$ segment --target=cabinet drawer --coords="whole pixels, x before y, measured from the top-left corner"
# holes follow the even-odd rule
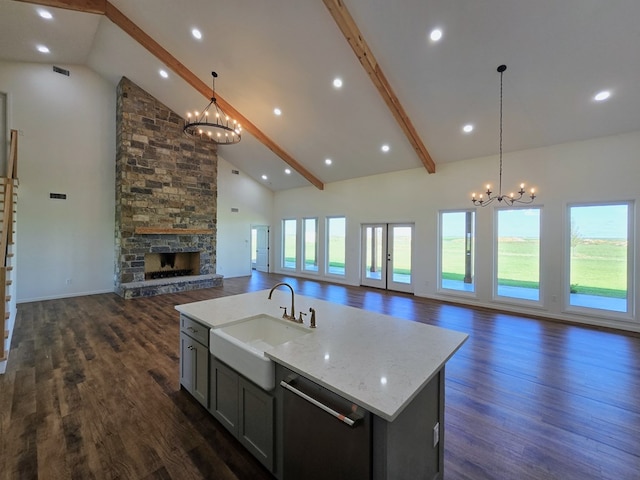
[[[209,344],[209,328],[198,322],[190,318],[180,314],[180,330],[196,340],[208,348]]]

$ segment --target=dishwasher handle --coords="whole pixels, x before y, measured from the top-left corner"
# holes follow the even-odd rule
[[[280,383],[281,386],[317,407],[323,410],[336,418],[350,427],[354,427],[359,419],[354,420],[336,411],[330,407],[310,396],[298,389],[293,386],[289,383],[284,380],[283,379]]]

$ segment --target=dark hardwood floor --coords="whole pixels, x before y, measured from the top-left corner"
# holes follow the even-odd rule
[[[281,279],[290,282],[298,293],[468,333],[470,337],[446,368],[445,479],[600,479],[623,480],[640,479],[640,338],[635,335],[592,329],[453,305],[405,295],[336,285],[256,272],[252,277],[224,280],[224,287],[125,301],[115,293],[20,304],[7,372],[0,380],[0,479],[271,479],[270,475],[194,400],[178,387],[179,321],[174,305],[268,288]]]

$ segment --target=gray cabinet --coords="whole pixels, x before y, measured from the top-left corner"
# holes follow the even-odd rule
[[[239,374],[211,355],[210,367],[211,366],[209,383],[210,411],[214,417],[218,419],[223,425],[237,437],[238,435],[238,412],[239,408],[238,395]]]
[[[274,397],[268,392],[263,390],[211,355],[211,365],[209,386],[210,406],[210,412],[259,460],[270,470],[273,471],[274,461]]]
[[[209,373],[208,328],[197,322],[187,317],[181,315],[180,350],[180,384],[200,402],[204,406],[208,409],[209,399],[209,390],[208,386],[209,378]]]

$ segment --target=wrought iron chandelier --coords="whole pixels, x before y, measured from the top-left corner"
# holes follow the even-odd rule
[[[491,184],[486,184],[486,199],[482,193],[477,197],[475,193],[472,194],[472,201],[475,206],[487,206],[496,200],[500,203],[504,202],[506,205],[511,206],[516,203],[529,204],[536,198],[535,189],[531,189],[529,195],[525,197],[525,184],[521,182],[519,191],[506,195],[502,195],[503,146],[502,148],[503,134],[503,75],[507,65],[501,65],[496,69],[500,74],[500,119],[499,142],[499,186],[497,194],[491,191]]]
[[[187,119],[183,128],[183,132],[189,136],[209,140],[222,145],[235,144],[240,142],[242,129],[240,124],[236,120],[229,117],[220,107],[217,103],[215,95],[215,80],[218,76],[215,70],[212,74],[212,94],[210,102],[200,114],[198,111],[187,113]]]

